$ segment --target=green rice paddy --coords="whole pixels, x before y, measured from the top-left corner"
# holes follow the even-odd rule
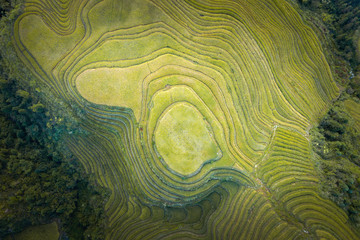
[[[52,88],[55,94],[83,109],[87,118],[81,126],[91,133],[86,137],[69,137],[69,147],[80,160],[88,172],[95,175],[97,183],[111,190],[111,196],[106,205],[108,224],[106,239],[359,239],[359,232],[347,224],[347,215],[333,203],[321,198],[317,192],[318,180],[311,157],[307,130],[328,107],[331,102],[339,93],[317,37],[286,0],[182,0],[107,0],[101,1],[61,0],[26,0],[24,12],[14,25],[14,42],[18,55],[43,83]]]
[[[159,119],[158,123],[158,127],[155,131],[155,141],[160,157],[162,156],[169,167],[180,174],[187,175],[195,172],[201,165],[207,161],[213,160],[220,158],[221,154],[220,150],[208,129],[205,121],[200,113],[191,105],[184,103],[179,103],[168,108]]]
[[[12,236],[8,236],[5,240],[40,240],[44,239],[49,240],[58,240],[60,235],[58,229],[57,223],[53,221],[53,223],[42,225],[29,227],[27,228],[23,231]]]
[[[351,115],[354,120],[355,121],[354,126],[359,132],[360,130],[360,103],[358,103],[352,100],[346,100],[344,103],[346,109]]]

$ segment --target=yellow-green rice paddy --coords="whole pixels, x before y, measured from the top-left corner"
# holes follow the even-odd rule
[[[354,121],[354,126],[359,132],[360,130],[360,103],[354,102],[356,101],[349,99],[351,100],[346,100],[344,103],[346,109],[351,115],[355,122]]]
[[[89,172],[95,175],[97,183],[110,189],[112,194],[105,207],[108,219],[107,239],[359,239],[359,233],[348,224],[346,214],[334,204],[320,197],[317,192],[317,177],[312,163],[307,130],[326,109],[339,92],[334,82],[318,38],[286,0],[85,0],[27,0],[23,14],[18,18],[14,27],[14,42],[18,55],[43,83],[52,88],[55,94],[84,110],[86,118],[81,126],[91,133],[85,137],[69,137],[69,147]]]
[[[164,159],[168,166],[175,171],[184,175],[188,175],[195,172],[203,164],[207,161],[215,160],[221,157],[221,152],[214,139],[210,127],[203,117],[194,106],[186,103],[178,103],[168,107],[158,121],[158,126],[155,132],[155,142],[159,153]]]

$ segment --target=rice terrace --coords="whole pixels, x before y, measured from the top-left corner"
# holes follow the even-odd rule
[[[39,82],[65,103],[76,107],[85,116],[79,127],[89,133],[83,136],[67,135],[67,146],[98,185],[110,191],[105,207],[106,220],[105,239],[337,239],[351,240],[360,239],[360,229],[349,223],[349,216],[339,205],[319,193],[320,178],[311,141],[310,131],[338,98],[343,89],[336,81],[319,35],[300,13],[296,1],[279,0],[26,0],[22,11],[13,25],[13,42],[17,55]],[[343,107],[357,120],[353,123],[360,132],[360,101],[347,99]]]

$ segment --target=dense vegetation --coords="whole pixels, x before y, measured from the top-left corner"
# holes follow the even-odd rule
[[[349,87],[349,92],[355,96],[360,97],[360,68],[359,70],[360,57],[358,43],[360,39],[360,2],[356,0],[330,0],[326,1],[314,0],[299,0],[303,9],[310,10],[310,14],[309,21],[314,23],[318,28],[322,34],[326,35],[323,44],[326,45],[327,51],[328,59],[334,69],[333,73],[336,81],[344,87]]]
[[[338,100],[320,122],[319,126],[312,131],[312,142],[314,150],[319,156],[317,159],[318,163],[318,167],[321,177],[321,182],[320,187],[322,195],[330,199],[347,212],[351,221],[355,224],[359,226],[360,220],[360,135],[354,126],[355,122],[351,115],[347,112],[343,101]]]
[[[311,0],[309,1],[300,1],[302,5],[321,17],[326,29],[325,33],[331,47],[329,54],[334,59],[333,63],[334,73],[339,84],[343,87],[344,91],[338,99],[337,99],[329,110],[320,120],[318,125],[311,131],[313,147],[320,177],[320,189],[321,195],[333,201],[347,213],[351,222],[358,227],[360,226],[360,134],[358,130],[358,123],[352,114],[347,110],[345,102],[350,100],[352,105],[359,101],[360,93],[360,78],[359,57],[357,54],[360,24],[360,2],[355,0],[337,0],[323,1]]]
[[[79,114],[75,116],[72,111],[68,111],[69,107],[59,99],[49,98],[49,92],[43,87],[41,93],[34,83],[34,77],[23,66],[17,58],[9,42],[11,23],[16,15],[16,11],[4,15],[1,20],[0,89],[0,178],[1,185],[0,196],[0,237],[21,231],[27,226],[47,223],[56,220],[61,224],[64,239],[67,235],[70,239],[102,239],[105,227],[104,205],[107,191],[93,184],[85,173],[78,159],[71,154],[66,145],[66,136],[72,135],[86,134],[79,128]],[[2,6],[2,10],[9,10],[10,3]]]
[[[328,0],[324,1],[318,0],[299,0],[300,3],[316,13],[321,16],[321,18],[326,25],[331,36],[336,44],[337,48],[338,49],[334,49],[336,54],[339,54],[352,64],[357,65],[356,56],[356,47],[354,44],[354,35],[356,31],[360,25],[360,2],[356,0]]]

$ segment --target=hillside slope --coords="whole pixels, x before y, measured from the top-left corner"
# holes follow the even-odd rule
[[[307,130],[326,109],[339,92],[334,82],[319,41],[314,33],[302,20],[296,11],[284,0],[258,0],[236,1],[199,0],[195,1],[141,0],[67,1],[27,0],[23,14],[18,18],[14,27],[14,42],[19,56],[38,78],[65,101],[78,105],[87,115],[82,127],[92,134],[88,138],[69,138],[69,146],[89,172],[95,174],[98,183],[113,191],[106,208],[108,218],[107,239],[305,239],[313,238],[334,239],[359,239],[358,234],[347,223],[347,215],[333,203],[320,197],[317,193],[318,180],[311,157]]]

